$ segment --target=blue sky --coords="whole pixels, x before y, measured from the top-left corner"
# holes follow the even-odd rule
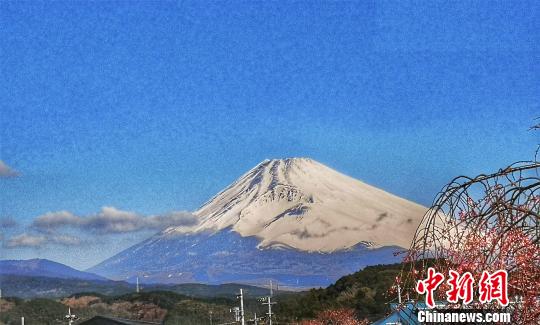
[[[5,2],[0,3],[2,31],[0,94],[3,102],[0,119],[0,159],[20,175],[0,178],[0,198],[4,243],[22,234],[44,237],[28,227],[35,218],[48,212],[67,211],[78,216],[96,216],[107,206],[144,216],[194,210],[208,198],[265,158],[308,156],[352,176],[427,206],[439,189],[455,175],[490,172],[517,160],[532,160],[540,135],[528,130],[540,113],[539,3],[535,2],[413,2],[377,1],[329,2],[186,2],[182,1],[94,2]],[[41,242],[30,247],[1,247],[0,258],[48,257],[79,267],[88,267],[150,234],[150,230],[116,234],[95,234],[82,245]],[[75,229],[70,235],[84,237]]]

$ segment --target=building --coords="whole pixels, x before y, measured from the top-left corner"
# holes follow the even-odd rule
[[[429,309],[424,302],[419,302],[409,301],[402,304],[395,303],[391,303],[390,306],[392,312],[384,318],[373,323],[372,325],[417,325],[421,324],[417,317],[419,310]],[[446,304],[443,302],[436,302],[437,306],[443,306]]]

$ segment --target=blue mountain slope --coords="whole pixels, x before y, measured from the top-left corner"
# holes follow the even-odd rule
[[[108,280],[101,276],[94,274],[77,270],[63,264],[44,259],[30,259],[28,260],[0,260],[0,275],[8,275],[31,276],[47,277],[65,279],[99,280]]]
[[[171,227],[141,243],[126,250],[89,269],[93,272],[119,280],[133,281],[137,275],[144,282],[176,283],[189,282],[218,283],[237,282],[261,284],[272,278],[287,286],[302,287],[326,286],[343,276],[369,265],[401,262],[394,254],[409,244],[426,209],[421,206],[340,173],[309,158],[288,158],[263,161],[220,192],[194,213],[200,222],[194,227]],[[380,248],[371,248],[366,245],[373,245]]]
[[[214,233],[204,233],[177,235],[159,234],[110,258],[89,270],[112,279],[133,281],[137,275],[143,281],[149,283],[179,283],[192,282],[215,283],[240,282],[258,284],[267,283],[268,279],[278,280],[282,285],[293,287],[312,287],[327,286],[342,276],[356,271],[368,265],[392,263],[401,260],[393,254],[403,249],[396,247],[387,247],[371,249],[359,244],[347,250],[330,253],[304,252],[292,249],[257,249],[259,241],[254,237],[242,237],[238,234],[227,229]]]

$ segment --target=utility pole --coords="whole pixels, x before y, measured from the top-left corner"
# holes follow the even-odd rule
[[[273,283],[271,279],[270,281],[270,296],[268,296],[267,300],[268,308],[268,312],[269,324],[272,325],[272,318],[273,312],[272,314],[271,308],[272,304],[276,304],[276,302],[271,302],[271,298],[273,297]],[[263,304],[265,304],[264,302]]]
[[[25,321],[24,317],[21,317],[21,325],[25,325]]]
[[[231,311],[229,312],[234,313],[235,317],[235,322],[239,322],[240,320],[240,309],[239,307],[235,307],[229,310]]]
[[[210,321],[210,325],[213,325],[212,313],[211,309],[209,313]]]
[[[68,313],[65,317],[68,322],[69,325],[72,325],[74,321],[78,319],[78,318],[75,314],[71,314],[71,310],[69,306],[68,309]]]
[[[236,297],[240,299],[240,311],[241,325],[245,325],[245,318],[244,307],[243,294],[243,290],[244,289],[240,288],[240,292],[238,296]]]
[[[267,298],[266,302],[261,303],[264,305],[268,305],[268,311],[267,313],[269,321],[269,325],[272,325],[272,314],[273,316],[272,309],[272,305],[277,303],[271,301],[271,296],[267,296],[266,298]]]

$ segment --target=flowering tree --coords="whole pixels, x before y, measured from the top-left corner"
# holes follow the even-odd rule
[[[470,278],[476,279],[477,290],[485,289],[485,274],[490,274],[502,270],[507,271],[508,295],[512,300],[507,306],[502,306],[499,301],[485,301],[481,305],[482,292],[475,291],[475,299],[469,306],[482,309],[504,309],[513,313],[513,323],[528,324],[540,322],[540,162],[532,162],[513,165],[490,175],[481,175],[475,178],[458,177],[443,189],[426,215],[418,229],[411,247],[404,260],[410,262],[397,281],[404,291],[412,295],[416,294],[416,285],[420,279],[426,278],[428,265],[447,276],[451,274],[470,274]],[[458,283],[455,276],[453,282],[443,281],[435,294],[437,299],[447,300],[446,293],[454,293],[451,288]],[[454,295],[450,307],[465,307],[465,302]]]
[[[319,313],[316,319],[303,321],[301,324],[304,325],[366,325],[370,323],[366,320],[360,321],[356,318],[354,310],[350,309],[335,309],[331,310],[327,310]]]

